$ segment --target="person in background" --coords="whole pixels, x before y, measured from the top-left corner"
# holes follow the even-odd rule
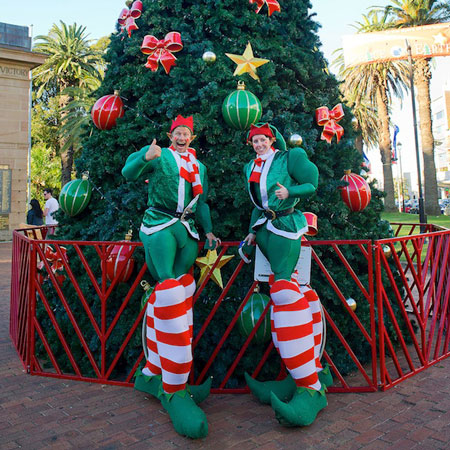
[[[31,207],[27,214],[27,224],[30,225],[34,225],[38,226],[43,225],[43,212],[37,199],[33,199],[29,202]]]
[[[44,213],[46,225],[56,225],[58,224],[57,220],[53,216],[54,212],[56,212],[59,208],[59,203],[52,195],[53,192],[51,188],[45,188],[43,192],[44,197],[45,201],[44,209]]]

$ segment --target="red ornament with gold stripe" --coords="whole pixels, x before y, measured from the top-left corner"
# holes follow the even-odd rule
[[[108,130],[114,127],[118,118],[121,118],[124,114],[124,106],[122,100],[119,95],[119,91],[114,91],[114,95],[106,95],[97,100],[91,111],[91,115],[94,125],[101,130]]]
[[[125,236],[125,240],[118,244],[114,245],[106,261],[106,275],[108,280],[112,282],[115,278],[119,278],[118,282],[124,282],[128,281],[132,273],[134,266],[134,260],[132,256],[133,250],[133,246],[127,243],[131,241],[132,235],[132,230],[129,230]]]
[[[364,210],[368,205],[371,199],[371,190],[366,180],[361,176],[353,173],[349,170],[345,170],[345,174],[340,180],[347,182],[349,186],[340,187],[341,192],[341,196],[345,204],[349,207],[351,211],[356,212]]]

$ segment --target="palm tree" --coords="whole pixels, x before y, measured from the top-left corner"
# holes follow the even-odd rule
[[[376,109],[378,117],[377,127],[378,131],[378,141],[383,167],[384,190],[386,194],[385,203],[385,210],[391,212],[396,211],[394,185],[392,171],[389,107],[393,95],[402,98],[403,90],[407,88],[408,82],[408,74],[407,65],[403,62],[383,62],[362,64],[357,66],[345,67],[336,60],[339,70],[339,76],[343,81],[341,88],[345,97],[352,100],[359,108],[368,102],[371,107]],[[357,23],[356,28],[358,32],[370,32],[383,30],[388,27],[386,16],[380,16],[373,11],[369,15],[363,15],[362,21]],[[365,119],[362,118],[360,124]]]
[[[45,63],[33,71],[34,82],[40,86],[37,92],[38,98],[53,91],[58,98],[58,117],[60,125],[64,125],[68,111],[65,109],[72,99],[65,89],[74,87],[87,88],[94,78],[101,79],[102,58],[100,52],[92,48],[85,32],[86,28],[75,24],[67,26],[62,20],[59,28],[55,23],[47,35],[40,35],[35,38],[42,41],[35,45],[36,51],[49,55]],[[74,151],[73,145],[66,145],[67,137],[63,132],[60,136],[59,145],[61,153],[61,182],[62,186],[70,181],[73,163]]]
[[[432,215],[439,215],[438,193],[434,155],[434,142],[432,129],[430,86],[431,72],[429,64],[430,58],[415,58],[413,69],[414,73],[414,79],[417,90],[417,97],[419,109],[421,145],[423,155],[424,171],[424,186],[425,208],[426,213]],[[385,15],[389,20],[391,27],[399,28],[412,27],[450,21],[450,6],[448,1],[430,0],[390,0],[393,5],[389,5],[384,8]]]

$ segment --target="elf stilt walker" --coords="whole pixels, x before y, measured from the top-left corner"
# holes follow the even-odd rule
[[[206,202],[208,188],[206,167],[196,159],[195,150],[189,146],[194,138],[192,117],[184,118],[179,115],[172,123],[168,136],[172,144],[167,148],[161,148],[155,141],[129,156],[121,173],[128,180],[135,180],[144,174],[149,177],[148,190],[148,208],[145,213],[140,231],[140,238],[144,245],[146,262],[150,273],[157,283],[146,307],[147,345],[147,360],[142,372],[136,376],[135,388],[148,393],[159,399],[169,414],[177,432],[188,437],[197,438],[206,436],[208,431],[206,416],[196,404],[208,395],[211,381],[200,387],[188,387],[187,383],[192,364],[192,298],[196,288],[194,279],[188,272],[194,263],[198,253],[198,233],[195,227],[194,216],[200,222],[211,248],[221,242],[213,235],[209,208]]]
[[[314,421],[318,412],[327,405],[325,388],[332,383],[331,375],[322,369],[318,355],[321,339],[321,321],[319,300],[313,289],[300,287],[292,276],[300,253],[301,237],[307,230],[307,223],[303,214],[294,207],[300,198],[310,197],[315,191],[318,183],[318,170],[301,148],[295,148],[287,152],[283,138],[273,126],[266,124],[259,126],[252,126],[247,137],[258,157],[245,166],[244,172],[250,197],[255,206],[251,217],[250,232],[244,241],[248,246],[255,241],[270,263],[275,278],[270,290],[271,297],[272,339],[289,373],[285,380],[261,383],[246,375],[247,382],[253,394],[262,402],[271,404],[280,423],[289,426],[306,426]],[[282,400],[290,400],[287,404]]]

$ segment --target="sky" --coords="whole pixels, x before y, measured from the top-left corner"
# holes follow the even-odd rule
[[[32,26],[32,37],[47,34],[53,23],[57,23],[61,20],[68,24],[76,23],[85,26],[90,38],[95,39],[108,35],[115,31],[115,25],[120,12],[125,5],[125,0],[21,0],[19,5],[15,5],[9,0],[0,0],[0,22],[4,22],[17,25]],[[333,51],[342,46],[341,36],[356,33],[352,25],[361,20],[363,14],[367,14],[368,10],[374,5],[383,7],[392,2],[388,0],[344,0],[338,3],[334,0],[311,0],[312,12],[317,13],[315,20],[322,25],[319,34],[323,45],[321,50],[330,63],[333,59]],[[406,97],[401,105],[398,101],[393,109],[393,118],[400,128],[399,140],[403,143],[403,172],[411,172],[414,180],[416,169],[411,112],[411,99]],[[450,57],[434,58],[434,65],[431,89],[432,99],[442,95],[442,86],[446,80],[450,78]],[[375,177],[381,179],[381,164],[378,150],[368,151]],[[278,0],[282,8],[283,2],[288,0]]]

